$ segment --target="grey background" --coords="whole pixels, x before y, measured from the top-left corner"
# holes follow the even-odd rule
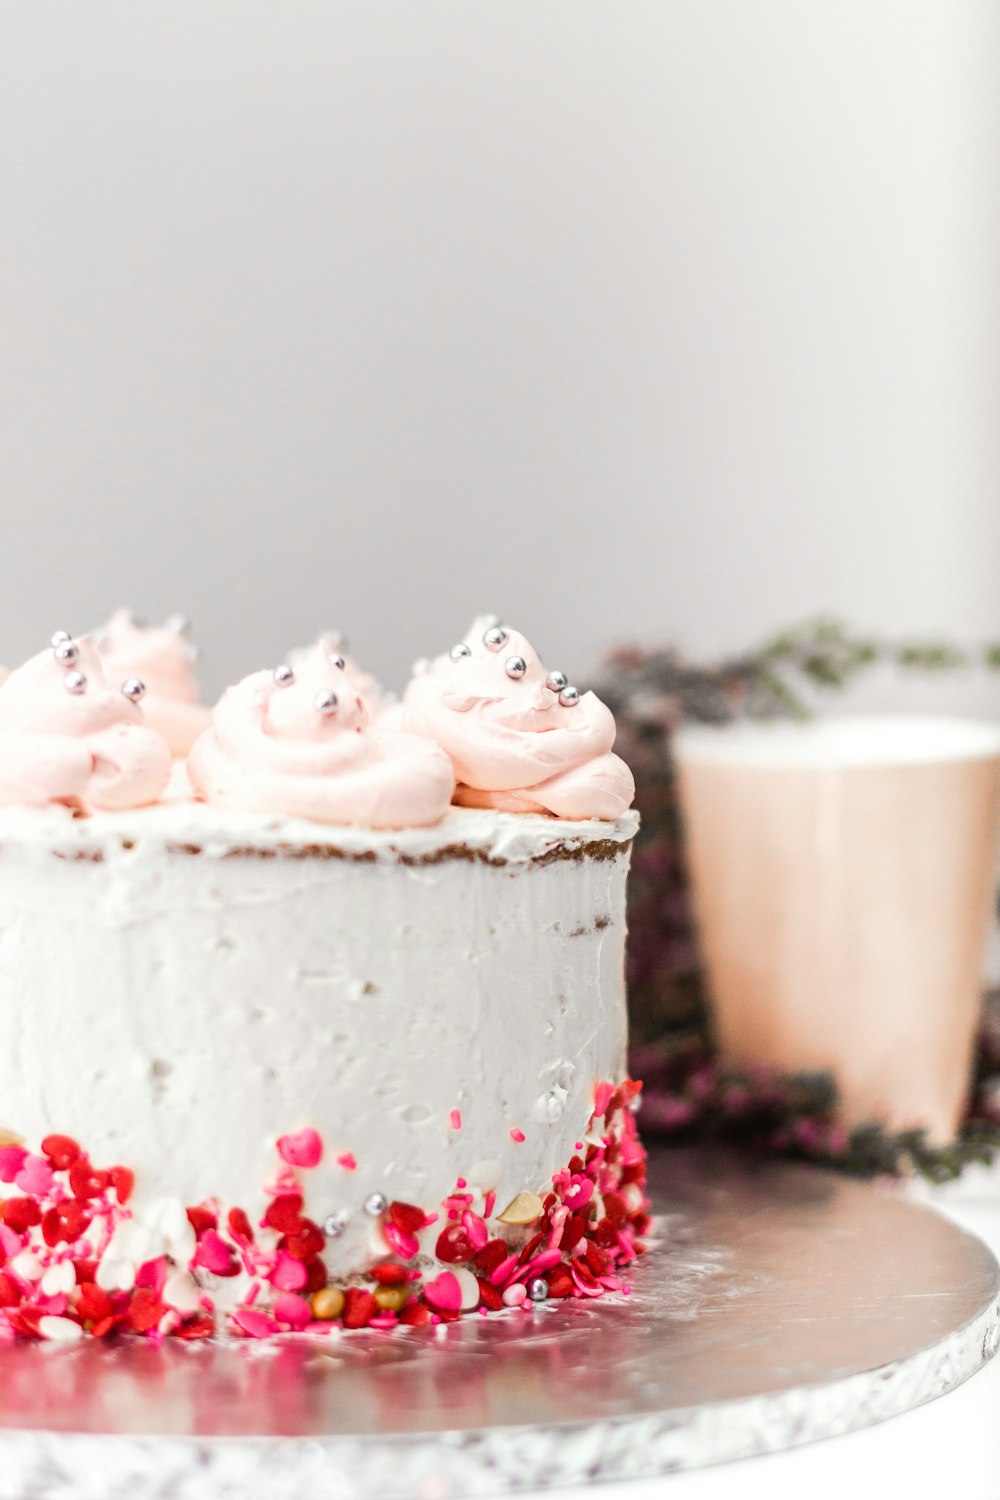
[[[180,608],[194,617],[212,690],[328,624],[345,629],[366,664],[397,681],[415,655],[450,644],[476,609],[499,610],[530,634],[549,661],[581,675],[609,639],[676,637],[700,652],[735,644],[821,608],[881,629],[997,635],[1000,157],[999,8],[985,0],[755,0],[598,4],[583,0],[450,0],[61,4],[0,0],[0,661],[17,662],[59,626],[81,631],[123,601],[155,616]]]

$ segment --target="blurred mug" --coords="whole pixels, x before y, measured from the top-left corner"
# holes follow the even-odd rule
[[[696,916],[721,1052],[733,1064],[762,1063],[784,1072],[830,1070],[836,1078],[844,1123],[879,1122],[891,1130],[923,1125],[934,1143],[954,1139],[967,1101],[1000,852],[1000,728],[959,719],[900,717],[825,718],[805,724],[684,727],[674,740]]]

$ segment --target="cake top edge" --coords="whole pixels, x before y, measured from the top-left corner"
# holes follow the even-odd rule
[[[101,861],[140,852],[231,859],[237,857],[343,859],[358,862],[438,863],[448,859],[475,859],[494,864],[525,863],[575,857],[609,857],[630,845],[639,827],[639,814],[631,809],[616,820],[557,820],[543,815],[507,813],[495,810],[454,807],[433,827],[384,830],[358,826],[332,826],[306,819],[205,807],[175,793],[162,802],[146,807],[76,818],[65,808],[0,807],[0,861],[14,853]]]

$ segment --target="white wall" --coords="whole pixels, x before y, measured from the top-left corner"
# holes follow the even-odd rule
[[[61,3],[0,0],[0,659],[19,660],[58,627],[85,629],[121,599],[155,615],[180,608],[194,615],[214,687],[328,623],[341,626],[373,668],[395,677],[416,653],[450,643],[475,609],[499,609],[522,625],[552,661],[579,672],[609,638],[674,636],[711,650],[823,608],[882,629],[1000,635],[997,585],[1000,361],[999,7],[986,0],[623,0],[414,0]]]

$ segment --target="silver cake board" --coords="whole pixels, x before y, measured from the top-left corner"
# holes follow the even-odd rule
[[[0,1497],[4,1500],[251,1500],[336,1500],[456,1497],[660,1474],[775,1451],[876,1423],[942,1394],[970,1376],[995,1353],[1000,1333],[1000,1270],[987,1247],[942,1217],[894,1192],[792,1164],[749,1162],[728,1154],[659,1151],[650,1163],[661,1240],[630,1277],[631,1295],[596,1302],[568,1301],[427,1329],[323,1338],[151,1347],[141,1341],[61,1347],[21,1341],[0,1347]]]

